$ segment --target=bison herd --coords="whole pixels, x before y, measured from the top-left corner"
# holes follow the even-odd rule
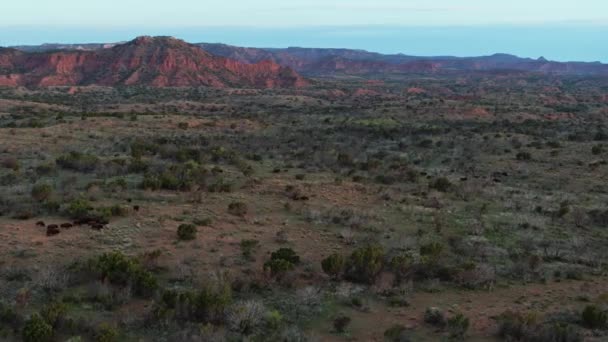
[[[53,236],[58,234],[62,231],[59,229],[69,229],[78,226],[82,226],[87,225],[91,228],[95,230],[99,230],[104,229],[109,222],[108,220],[96,218],[85,218],[76,220],[72,223],[52,224],[47,225],[42,221],[38,221],[36,224],[37,227],[46,228],[46,236]]]
[[[38,221],[35,226],[42,228],[46,228],[46,236],[53,236],[58,234],[62,231],[59,229],[69,229],[74,227],[78,227],[88,225],[91,229],[96,230],[100,230],[104,229],[109,222],[107,219],[96,217],[87,217],[79,219],[72,222],[63,223],[59,225],[57,224],[51,224],[47,225],[42,221]],[[132,208],[136,212],[140,212],[140,206],[135,204]],[[132,199],[128,199],[129,204]]]

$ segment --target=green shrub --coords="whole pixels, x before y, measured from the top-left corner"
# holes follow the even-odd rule
[[[172,165],[168,168],[160,172],[146,173],[140,187],[144,189],[155,190],[189,191],[195,186],[206,186],[208,174],[208,170],[202,166],[195,162],[190,161],[185,163]]]
[[[99,327],[95,333],[95,341],[98,342],[115,342],[119,341],[119,335],[120,335],[117,329],[106,323],[102,323]]]
[[[178,239],[184,241],[194,240],[196,238],[197,230],[196,226],[192,224],[181,224],[178,228],[177,233]]]
[[[340,316],[336,318],[335,318],[333,322],[334,329],[339,333],[341,334],[345,332],[347,327],[351,322],[351,318],[347,316]]]
[[[54,173],[56,168],[54,163],[47,163],[45,164],[41,164],[37,166],[36,166],[35,170],[38,176],[46,176],[50,175]]]
[[[608,313],[604,310],[597,306],[593,305],[588,305],[582,313],[582,321],[585,327],[592,329],[603,329],[608,327]]]
[[[181,292],[170,290],[165,291],[156,302],[152,312],[157,319],[184,321],[191,321],[204,323],[215,322],[221,318],[232,301],[232,293],[230,284],[223,282],[218,282],[217,284],[204,286],[201,290]]]
[[[321,266],[324,272],[333,279],[338,279],[344,268],[345,262],[344,257],[335,253],[322,260]]]
[[[90,216],[93,209],[92,205],[84,199],[77,199],[70,202],[70,203],[65,211],[66,215],[74,219],[86,218]]]
[[[498,333],[499,337],[505,340],[510,341],[535,342],[539,341],[556,342],[579,342],[583,340],[580,330],[567,323],[554,322],[542,323],[538,315],[531,313],[524,314],[522,313],[507,311],[499,316],[497,321],[499,326]]]
[[[406,327],[400,324],[395,324],[389,328],[384,332],[384,336],[387,341],[396,342],[406,342],[410,341],[409,337],[407,335],[407,331]]]
[[[470,324],[469,319],[462,314],[458,313],[447,320],[447,326],[450,338],[460,340],[464,339],[467,332]]]
[[[279,311],[275,310],[270,310],[266,315],[265,319],[266,323],[267,329],[272,332],[276,331],[280,328],[283,323],[284,318],[283,317]]]
[[[54,302],[44,306],[40,312],[41,317],[49,324],[55,329],[61,322],[65,315],[67,311],[67,307],[65,304],[58,302]]]
[[[290,248],[281,248],[271,254],[271,259],[264,264],[264,270],[270,270],[272,276],[280,276],[289,271],[294,269],[296,265],[300,263],[300,257]]]
[[[240,241],[240,246],[243,257],[247,259],[252,259],[254,251],[258,246],[259,245],[259,241],[257,240],[245,239]]]
[[[420,254],[422,258],[423,263],[428,264],[433,264],[437,262],[440,258],[442,254],[443,250],[443,245],[439,242],[431,242],[420,246]]]
[[[429,184],[429,188],[432,189],[436,190],[440,192],[448,192],[453,186],[453,185],[448,179],[444,177],[441,177],[434,180],[434,181]]]
[[[581,331],[577,328],[572,325],[565,323],[561,323],[556,322],[543,325],[530,337],[526,341],[534,342],[538,341],[547,342],[581,342],[584,340]]]
[[[593,155],[599,155],[603,153],[604,153],[604,149],[603,145],[594,145],[591,151]]]
[[[56,160],[56,164],[61,167],[65,169],[82,172],[90,172],[96,169],[99,162],[98,156],[73,151],[67,154],[61,156]]]
[[[300,260],[300,258],[294,250],[290,248],[281,248],[271,254],[271,260],[278,260],[280,259],[285,260],[295,265],[299,264]]]
[[[15,331],[19,331],[21,327],[23,318],[21,317],[11,305],[9,305],[2,301],[0,301],[0,327],[5,326],[5,325],[11,327]]]
[[[414,260],[410,255],[406,253],[402,253],[393,257],[390,262],[390,266],[395,275],[398,280],[402,280],[407,278],[411,275],[414,270]]]
[[[140,158],[145,155],[153,156],[157,154],[161,147],[157,144],[153,142],[148,141],[141,139],[137,139],[131,143],[130,150],[131,148],[131,156],[134,158]]]
[[[355,250],[346,263],[346,276],[354,282],[373,283],[384,267],[384,259],[385,255],[382,247],[377,245],[372,245]]]
[[[245,203],[241,202],[233,202],[229,204],[228,208],[228,212],[233,215],[237,216],[241,216],[241,217],[246,215],[248,211],[248,207]]]
[[[532,155],[528,152],[522,151],[520,152],[518,152],[516,156],[516,159],[520,161],[528,161],[532,159]]]
[[[128,166],[128,171],[131,173],[143,173],[148,171],[149,169],[149,163],[148,163],[140,158],[132,158]]]
[[[42,184],[38,184],[34,185],[31,191],[31,195],[33,199],[39,202],[42,202],[48,200],[51,196],[53,191],[53,187],[49,184],[41,183]]]
[[[210,226],[212,223],[212,219],[210,218],[196,218],[194,219],[193,220],[193,224],[194,224],[198,226]]]
[[[53,327],[44,320],[39,314],[35,313],[26,322],[23,328],[22,333],[22,338],[24,342],[43,342],[52,341],[54,333],[53,332]]]
[[[424,322],[431,325],[439,327],[442,327],[446,325],[446,319],[444,313],[438,308],[434,307],[430,307],[425,310],[424,317]]]
[[[278,259],[274,260],[270,260],[268,261],[264,264],[264,269],[266,270],[270,270],[271,276],[281,276],[287,272],[292,270],[296,267],[295,266],[294,264],[282,259]]]
[[[100,278],[107,280],[113,285],[124,286],[131,286],[134,293],[139,296],[146,297],[150,296],[158,287],[157,281],[153,274],[145,270],[138,260],[127,256],[119,252],[106,253],[89,262],[89,268],[99,274]]]

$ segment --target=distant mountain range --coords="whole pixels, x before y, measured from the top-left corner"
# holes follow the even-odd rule
[[[182,86],[243,87],[272,88],[279,87],[301,87],[309,84],[300,74],[307,76],[355,75],[424,74],[476,71],[511,71],[569,75],[585,75],[608,76],[608,64],[580,62],[561,62],[549,61],[543,58],[533,59],[504,54],[478,57],[419,57],[400,54],[388,55],[360,50],[309,48],[248,48],[219,44],[198,43],[193,45],[171,37],[140,37],[130,42],[106,44],[47,44],[36,46],[18,46],[10,48],[0,48],[0,85],[15,86],[89,85],[94,84],[111,86],[120,85]]]
[[[493,71],[504,70],[560,74],[583,75],[608,75],[608,64],[580,62],[559,62],[549,61],[542,57],[538,59],[522,58],[507,54],[495,54],[490,56],[474,57],[453,57],[447,56],[425,57],[410,56],[401,54],[388,55],[359,50],[339,49],[301,48],[271,49],[247,48],[219,44],[198,43],[201,48],[213,54],[230,58],[247,63],[254,63],[264,60],[270,60],[284,66],[288,66],[305,75],[320,75],[337,73],[348,74],[393,73],[423,73],[449,71]]]

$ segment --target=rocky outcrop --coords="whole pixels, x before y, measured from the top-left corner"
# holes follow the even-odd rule
[[[111,86],[124,85],[142,85],[158,87],[190,87],[194,86],[271,88],[286,87],[303,87],[309,83],[293,70],[270,61],[248,64],[224,57],[215,56],[183,41],[169,37],[139,37],[132,41],[109,48],[90,51],[63,51],[32,53],[27,53],[9,49],[0,49],[0,85],[37,87],[95,85]]]

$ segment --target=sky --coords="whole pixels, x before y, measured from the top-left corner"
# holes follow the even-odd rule
[[[511,53],[526,57],[544,57],[556,60],[608,61],[608,0],[602,0],[379,0],[213,0],[106,0],[102,1],[64,0],[7,0],[2,6],[3,17],[0,23],[0,46],[49,43],[73,43],[126,41],[140,35],[171,35],[192,42],[220,42],[237,45],[263,47],[285,47],[289,46],[357,48],[387,53],[403,53],[413,55],[449,55],[466,56],[498,53]]]

